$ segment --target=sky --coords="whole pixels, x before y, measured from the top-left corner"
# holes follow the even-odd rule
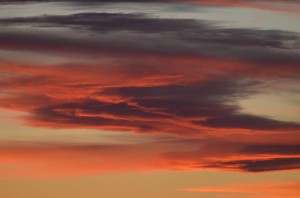
[[[300,2],[296,0],[133,0],[57,0],[39,1],[5,0],[0,2],[0,197],[11,198],[63,198],[67,197],[152,198],[296,198],[300,196],[300,22]]]

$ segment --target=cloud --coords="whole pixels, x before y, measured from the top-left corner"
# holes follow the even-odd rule
[[[286,12],[291,13],[295,13],[299,12],[299,7],[293,7],[293,5],[293,3],[298,3],[298,1],[296,0],[265,0],[261,1],[257,0],[252,1],[246,0],[233,0],[229,1],[219,0],[187,0],[187,2],[202,3],[206,4],[204,3],[215,5],[233,7],[242,7],[254,9],[258,9],[262,10]],[[292,5],[290,5],[288,4],[292,4]],[[278,3],[277,5],[275,4]]]
[[[40,51],[41,50],[59,53],[73,52],[93,54],[95,55],[103,52],[149,54],[155,54],[211,57],[240,60],[258,64],[263,64],[271,67],[273,64],[280,65],[284,64],[294,68],[299,62],[299,52],[297,51],[299,44],[299,35],[296,33],[277,30],[266,30],[231,28],[225,28],[211,22],[191,19],[177,19],[155,18],[141,14],[97,13],[78,13],[78,14],[55,16],[43,16],[33,17],[0,19],[0,24],[9,29],[0,34],[0,39],[1,43],[0,48],[4,49]],[[18,32],[14,29],[19,25],[26,25],[33,28],[37,26],[41,28],[62,27],[69,29],[73,33],[63,32],[59,33],[54,31],[51,35],[42,32],[36,33],[24,31]],[[75,36],[66,36],[66,34],[70,34]]]
[[[266,118],[266,119],[259,116],[248,115],[238,114],[225,114],[224,116],[220,116],[215,118],[208,119],[204,121],[195,121],[194,123],[213,127],[226,128],[233,128],[238,127],[254,129],[271,130],[277,130],[281,128],[290,129],[296,129],[298,128],[298,124],[294,123],[288,123],[280,122]]]
[[[290,170],[299,169],[300,167],[300,158],[274,158],[274,159],[254,160],[241,160],[226,162],[222,162],[211,165],[208,165],[208,167],[216,168],[219,167],[233,169],[239,169],[248,172],[260,172],[271,171],[286,170]]]
[[[201,139],[163,138],[157,137],[157,140],[145,143],[119,144],[109,145],[93,144],[59,143],[42,143],[2,142],[0,149],[0,174],[2,177],[35,178],[61,178],[88,175],[111,173],[144,172],[169,171],[192,171],[207,170],[249,172],[284,171],[294,171],[300,168],[300,153],[299,149],[295,149],[293,153],[284,152],[285,148],[296,148],[297,144],[264,144],[264,147],[273,148],[283,148],[282,150],[272,151],[259,150],[256,152],[244,152],[243,149],[260,145],[253,143],[237,142],[239,141],[232,142],[221,140],[205,138]],[[183,152],[183,148],[187,151]]]
[[[239,129],[268,131],[295,130],[299,129],[299,124],[274,120],[260,116],[243,114],[239,112],[239,108],[236,104],[227,105],[239,99],[253,94],[262,81],[252,81],[248,78],[265,78],[296,77],[298,69],[298,55],[291,43],[299,43],[299,36],[295,33],[271,30],[240,29],[220,28],[203,21],[176,19],[159,19],[137,14],[82,13],[75,15],[1,19],[2,25],[27,24],[62,26],[83,28],[97,33],[100,38],[95,42],[86,38],[82,40],[67,39],[63,36],[32,35],[24,34],[20,36],[12,34],[2,34],[2,47],[16,50],[21,49],[55,51],[66,53],[76,52],[88,55],[102,53],[109,61],[99,60],[99,65],[66,65],[43,68],[28,66],[2,66],[3,70],[13,74],[2,82],[2,87],[20,92],[14,96],[2,99],[2,106],[24,108],[30,111],[32,116],[27,118],[28,123],[41,126],[72,127],[85,127],[111,129],[121,129],[140,132],[164,132],[176,134],[190,134],[217,129]],[[101,37],[108,32],[122,32],[124,40],[113,37],[107,40]],[[40,93],[41,87],[48,87],[48,94]],[[33,108],[33,104],[42,104],[45,99],[50,103]],[[154,36],[150,46],[147,40],[141,38]],[[15,101],[12,105],[5,101]],[[165,45],[159,45],[164,39]],[[22,102],[21,98],[29,99]],[[67,78],[64,73],[70,73]]]
[[[87,145],[37,144],[24,144],[18,143],[17,145],[1,146],[0,151],[1,155],[0,160],[0,175],[4,177],[23,178],[60,178],[108,173],[141,172],[150,172],[156,169],[155,151],[156,149],[145,146],[135,145]]]
[[[288,145],[278,144],[270,145],[266,145],[260,144],[262,145],[256,144],[252,144],[254,145],[248,145],[244,148],[243,148],[242,152],[251,154],[252,153],[262,154],[266,153],[271,154],[289,154],[291,155],[300,153],[300,149],[298,145]]]
[[[44,64],[26,65],[0,61],[0,107],[26,113],[17,118],[27,125],[39,127],[73,129],[99,129],[111,132],[116,131],[133,132],[137,134],[146,134],[167,135],[177,139],[168,141],[137,145],[22,145],[2,146],[0,152],[1,174],[40,177],[85,175],[112,172],[148,171],[165,170],[196,170],[211,169],[250,172],[293,170],[299,169],[299,123],[277,120],[268,117],[243,113],[237,101],[268,90],[275,92],[279,89],[272,83],[287,79],[297,79],[299,75],[299,37],[297,33],[275,30],[265,30],[241,28],[228,28],[209,21],[178,19],[156,18],[141,14],[80,13],[69,15],[45,16],[18,18],[0,18],[0,27],[5,27],[0,34],[0,49],[14,51],[33,51],[36,55],[45,53],[65,57],[69,60],[66,64],[49,65],[46,58]],[[81,62],[77,61],[82,57],[87,58]],[[29,55],[27,59],[35,59]],[[26,26],[27,30],[20,27]]]
[[[103,13],[76,13],[78,14],[64,15],[54,15],[30,17],[4,18],[0,19],[0,23],[3,25],[22,25],[20,24],[43,26],[63,26],[87,29],[101,33],[102,32],[124,31],[139,32],[145,34],[151,34],[155,33],[164,34],[173,34],[180,38],[191,41],[197,42],[229,44],[233,45],[260,46],[289,49],[293,49],[292,43],[295,43],[294,48],[297,48],[297,44],[299,43],[299,36],[295,33],[276,30],[262,30],[250,29],[226,28],[218,27],[218,24],[208,21],[189,19],[178,19],[156,18],[142,14]],[[289,41],[289,45],[285,44]]]
[[[203,169],[226,170],[246,172],[266,172],[271,171],[294,170],[300,168],[300,151],[298,148],[298,144],[271,144],[266,142],[262,144],[258,144],[253,141],[251,142],[241,142],[229,140],[210,140],[208,139],[204,140],[196,140],[188,142],[199,147],[191,151],[179,152],[167,152],[163,154],[167,164],[171,167],[177,168],[180,170],[192,170]]]
[[[248,130],[265,131],[294,131],[299,129],[299,124],[275,120],[259,116],[239,113],[239,106],[235,104],[237,100],[258,92],[258,88],[267,79],[291,78],[297,77],[299,57],[292,44],[299,43],[299,36],[295,33],[272,30],[239,29],[221,28],[203,21],[180,19],[160,19],[138,14],[81,13],[72,15],[1,19],[0,24],[11,26],[20,24],[58,27],[63,26],[71,28],[80,39],[68,38],[62,34],[8,33],[0,33],[1,49],[43,51],[44,53],[77,54],[81,56],[91,56],[97,63],[70,63],[65,65],[47,66],[16,65],[7,63],[1,63],[0,70],[5,75],[0,85],[5,91],[11,93],[2,97],[0,103],[2,107],[28,112],[29,116],[24,118],[30,125],[38,126],[66,128],[70,127],[126,130],[144,133],[197,134],[216,131],[221,128],[227,131],[242,133]],[[85,37],[74,27],[93,32],[93,37]]]
[[[256,0],[252,1],[246,0],[233,0],[229,1],[219,0],[89,0],[85,1],[75,0],[32,0],[28,1],[18,0],[5,0],[0,2],[3,4],[21,3],[44,2],[68,2],[74,5],[93,5],[99,3],[149,3],[153,2],[160,3],[194,3],[205,5],[221,6],[230,7],[242,7],[254,9],[258,9],[272,11],[281,12],[294,13],[298,13],[300,9],[293,5],[299,2],[296,0],[268,0],[260,1]]]
[[[3,89],[3,95],[0,101],[0,105],[4,108],[30,113],[22,118],[26,123],[35,126],[62,128],[89,128],[132,131],[139,133],[165,133],[184,136],[210,134],[219,135],[221,129],[226,133],[244,133],[250,130],[258,133],[265,132],[275,133],[285,131],[297,131],[300,125],[296,123],[275,120],[268,118],[239,113],[239,107],[234,101],[256,92],[256,87],[260,85],[260,82],[243,81],[243,80],[214,77],[207,79],[197,75],[193,70],[184,71],[184,66],[170,71],[160,67],[146,67],[140,68],[123,65],[108,66],[84,65],[47,66],[47,67],[34,66],[2,65],[0,70],[8,75],[1,81],[0,85]]]
[[[278,198],[286,196],[294,198],[298,197],[300,183],[296,181],[268,181],[260,182],[262,181],[254,183],[246,184],[234,184],[219,186],[209,186],[186,188],[180,189],[178,190],[187,192],[210,193],[220,193],[218,197],[223,197],[224,193],[229,196],[231,195],[242,196],[246,195],[251,198],[258,198],[267,197]]]

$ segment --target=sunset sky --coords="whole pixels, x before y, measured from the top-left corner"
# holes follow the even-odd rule
[[[0,4],[0,198],[11,198],[199,198],[300,198],[300,1],[296,0],[89,0],[52,0],[44,1],[2,0]]]

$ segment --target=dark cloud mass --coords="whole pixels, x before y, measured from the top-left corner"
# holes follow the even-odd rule
[[[56,92],[55,95],[61,95],[59,98],[53,97],[52,93],[33,95],[26,93],[26,95],[12,96],[9,103],[5,97],[1,101],[2,106],[21,108],[32,105],[36,106],[30,111],[32,116],[27,117],[27,121],[33,125],[37,125],[57,127],[96,128],[133,131],[141,133],[168,133],[182,135],[202,135],[207,127],[211,130],[220,128],[225,129],[240,129],[270,131],[270,132],[290,130],[295,131],[299,130],[300,125],[296,123],[280,121],[260,116],[250,115],[239,113],[239,107],[233,103],[235,99],[251,93],[251,85],[240,85],[236,83],[228,81],[222,81],[218,82],[204,82],[198,85],[171,85],[131,87],[105,88],[99,92],[99,88],[91,88],[81,87],[63,88],[62,93]],[[84,90],[91,93],[84,93],[79,97],[72,94],[72,90],[79,93]],[[31,86],[31,81],[22,81],[22,85]],[[221,133],[217,130],[211,133],[216,135]],[[44,86],[49,86],[48,81]],[[66,92],[69,96],[63,96]],[[72,99],[72,97],[78,97],[78,99]],[[234,104],[225,104],[230,102]],[[27,100],[21,99],[28,98]]]
[[[242,150],[242,152],[246,153],[250,153],[269,154],[284,154],[295,155],[300,154],[300,147],[298,144],[286,145],[282,144],[266,145],[252,144],[254,145],[249,145],[245,146]]]
[[[299,148],[299,144],[279,144],[281,143],[273,144],[267,143],[263,144],[251,143],[246,143],[236,142],[232,140],[229,141],[211,140],[206,139],[205,141],[201,140],[196,140],[189,142],[189,144],[198,145],[198,150],[187,152],[171,152],[163,154],[164,158],[169,161],[170,165],[178,166],[186,164],[192,169],[205,168],[236,170],[248,172],[262,172],[300,169],[300,161],[299,157],[300,152]]]
[[[226,58],[236,58],[253,62],[261,62],[265,64],[276,63],[282,63],[299,64],[299,54],[295,50],[299,48],[299,35],[295,33],[276,30],[263,30],[231,28],[223,28],[210,22],[190,19],[174,19],[154,18],[141,14],[96,13],[79,13],[79,14],[56,16],[47,16],[20,18],[0,19],[0,23],[4,26],[25,25],[44,27],[62,27],[80,29],[87,31],[91,31],[97,33],[90,38],[71,39],[63,35],[57,36],[27,34],[5,33],[1,33],[0,38],[1,46],[9,48],[14,43],[14,48],[23,47],[28,48],[33,50],[42,46],[47,49],[64,48],[95,50],[110,50],[124,52],[155,53],[164,54],[206,56],[210,56]],[[288,50],[293,50],[293,53],[288,53]]]
[[[18,75],[26,70],[27,66],[19,66],[6,72],[14,74],[1,82],[2,88],[20,90],[20,95],[12,96],[16,104],[8,106],[24,107],[32,105],[31,100],[40,105],[30,109],[32,116],[28,116],[29,123],[36,125],[49,125],[53,127],[89,127],[142,132],[181,134],[197,134],[210,129],[237,129],[271,131],[298,130],[300,125],[296,123],[280,121],[265,117],[240,113],[239,107],[235,102],[254,93],[260,93],[255,89],[263,84],[261,80],[252,80],[248,77],[255,78],[274,76],[294,77],[299,69],[299,57],[297,52],[287,53],[295,50],[300,37],[295,33],[276,30],[265,30],[230,28],[223,28],[210,22],[190,19],[177,19],[155,18],[141,14],[97,13],[80,13],[70,15],[9,18],[0,19],[0,25],[10,28],[16,28],[20,25],[50,29],[54,27],[66,27],[79,35],[68,38],[65,34],[59,34],[9,33],[0,33],[1,48],[13,50],[54,51],[64,54],[75,52],[95,58],[102,53],[104,57],[113,60],[99,65],[66,65],[51,67],[47,70],[36,67],[31,68],[33,73]],[[49,93],[39,93],[37,83],[43,85]],[[91,37],[82,37],[81,31],[92,33]],[[7,99],[3,97],[1,106],[7,106]],[[33,89],[37,93],[23,89],[24,84],[29,90]],[[281,71],[284,62],[286,73]],[[42,104],[45,97],[49,103]],[[23,102],[20,97],[29,99]],[[69,72],[68,76],[60,75]],[[71,83],[77,86],[67,86]]]
[[[290,102],[298,93],[295,84],[299,81],[300,67],[300,33],[282,30],[251,28],[234,28],[219,21],[171,18],[145,14],[142,12],[129,14],[125,12],[111,13],[89,12],[73,5],[92,5],[97,1],[73,1],[63,5],[70,6],[79,13],[22,17],[0,17],[0,108],[26,113],[16,117],[26,125],[54,129],[94,129],[106,131],[133,132],[137,135],[154,134],[160,140],[147,144],[110,146],[96,145],[85,146],[69,145],[19,146],[16,150],[0,145],[0,164],[6,160],[13,164],[17,163],[8,156],[18,156],[18,162],[46,167],[44,156],[55,162],[58,153],[58,167],[72,167],[71,173],[81,170],[85,173],[96,172],[125,171],[148,170],[197,170],[205,168],[249,172],[258,172],[291,170],[300,169],[299,131],[300,126],[298,122],[280,120],[274,116],[265,116],[255,113],[261,105],[255,106],[253,112],[243,109],[240,101],[248,98],[259,104],[259,99],[252,99],[252,95],[262,95],[266,97],[267,102],[273,103],[272,96],[280,92]],[[261,4],[256,1],[237,0],[228,2],[203,0],[196,3],[207,3],[222,6],[243,7],[273,10],[275,7],[262,7],[271,3]],[[293,110],[278,107],[282,114],[294,114]],[[73,163],[83,157],[88,163],[79,165]],[[125,164],[123,169],[119,166],[128,159],[135,159]],[[109,3],[133,1],[105,0]],[[159,138],[161,136],[171,137],[166,142]],[[277,109],[276,102],[267,114]],[[27,159],[38,159],[34,162]],[[5,1],[15,3],[20,1]],[[9,59],[6,55],[15,57]],[[58,59],[63,61],[54,63]]]
[[[299,169],[300,167],[300,158],[274,158],[276,159],[260,160],[244,160],[219,163],[211,165],[209,165],[209,167],[216,168],[220,167],[225,168],[231,168],[240,169],[244,171],[251,172],[264,172],[269,171],[288,170]]]
[[[239,127],[253,129],[272,130],[281,129],[281,128],[285,129],[289,128],[290,129],[296,129],[298,128],[298,124],[294,123],[283,122],[279,122],[274,120],[269,119],[260,117],[260,116],[247,115],[237,114],[225,114],[225,115],[203,121],[195,122],[200,124],[205,125],[212,127],[227,128],[232,128]]]
[[[52,26],[63,26],[87,29],[98,32],[109,31],[127,31],[138,32],[146,34],[154,34],[154,33],[175,35],[179,38],[189,41],[204,43],[215,43],[242,46],[253,46],[270,47],[282,49],[294,49],[299,48],[299,35],[295,33],[276,30],[260,30],[250,29],[228,28],[223,28],[216,26],[211,22],[191,19],[178,19],[154,18],[141,14],[100,13],[81,13],[77,14],[56,16],[48,16],[0,19],[0,24],[5,25],[23,25]]]

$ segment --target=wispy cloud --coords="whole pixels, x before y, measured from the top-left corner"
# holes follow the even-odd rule
[[[178,189],[181,191],[191,192],[206,193],[218,193],[218,197],[234,197],[243,196],[247,195],[247,197],[252,198],[279,198],[287,196],[293,198],[297,198],[300,192],[299,189],[300,183],[296,181],[267,181],[263,182],[257,182],[260,184],[235,184],[219,186],[198,187],[188,188]]]
[[[25,3],[40,2],[38,3],[45,2],[68,2],[73,4],[82,5],[91,5],[99,3],[149,3],[154,2],[159,3],[194,3],[206,5],[220,6],[231,7],[243,7],[247,8],[264,10],[280,12],[298,13],[300,8],[294,5],[299,2],[296,0],[265,0],[261,1],[257,0],[249,1],[251,0],[232,0],[228,1],[222,0],[89,0],[85,1],[75,0],[24,0],[26,1],[20,0],[5,0],[0,3],[4,4],[21,3],[19,2]]]
[[[121,53],[129,53],[131,52],[173,55],[178,55],[211,56],[225,58],[238,58],[244,60],[255,62],[272,63],[297,63],[299,60],[297,50],[299,47],[299,34],[297,33],[275,30],[242,29],[240,28],[225,28],[214,22],[189,19],[179,19],[155,18],[141,14],[94,13],[80,13],[71,15],[31,17],[0,19],[0,24],[8,28],[20,25],[27,25],[32,28],[41,27],[59,27],[70,28],[70,30],[78,30],[78,28],[86,33],[90,32],[91,36],[87,37],[82,35],[80,31],[73,31],[71,35],[78,35],[75,40],[73,37],[67,37],[64,32],[58,34],[54,30],[52,35],[46,34],[42,32],[35,34],[31,32],[16,32],[14,28],[10,31],[8,30],[0,34],[1,46],[2,49],[51,50],[62,52],[67,49],[74,51],[96,53],[100,51],[117,51]],[[287,53],[287,50],[293,50],[293,52]]]
[[[17,142],[3,143],[0,149],[0,175],[4,177],[11,177],[56,178],[109,173],[144,172],[169,171],[190,171],[209,170],[228,171],[251,172],[284,171],[292,171],[300,168],[300,152],[297,144],[290,143],[280,144],[272,144],[268,143],[260,144],[250,143],[238,141],[230,141],[205,138],[203,139],[179,139],[163,139],[147,143],[103,145],[99,144],[43,143],[23,143]],[[182,148],[187,151],[182,152]]]

